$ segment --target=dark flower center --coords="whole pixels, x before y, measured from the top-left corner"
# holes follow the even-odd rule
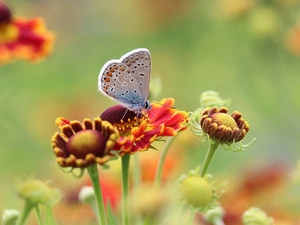
[[[0,26],[2,22],[3,23],[6,23],[10,21],[11,20],[11,16],[12,16],[10,11],[9,9],[4,3],[0,2]]]
[[[103,121],[107,121],[117,128],[120,133],[121,136],[128,134],[128,132],[130,132],[133,127],[136,127],[140,125],[143,120],[147,118],[147,114],[146,116],[143,112],[136,112],[132,111],[127,108],[120,105],[116,105],[111,107],[110,107],[103,112],[100,116],[100,117]]]
[[[69,140],[66,145],[66,153],[70,155],[74,155],[75,157],[84,159],[86,155],[91,153],[92,154],[96,156],[102,157],[104,154],[106,142],[107,140],[104,135],[99,132],[95,130],[82,130],[73,135]]]

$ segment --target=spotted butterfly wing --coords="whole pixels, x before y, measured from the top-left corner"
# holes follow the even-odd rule
[[[151,57],[149,51],[146,49],[136,49],[124,55],[121,59],[122,63],[124,63],[130,70],[133,76],[135,76],[143,98],[148,100],[149,86],[150,82],[151,66]]]
[[[151,67],[151,60],[149,51],[146,49],[136,49],[122,56],[120,60],[111,60],[106,63],[102,68],[99,75],[98,80],[98,88],[100,91],[129,109],[133,111],[141,111],[145,109],[149,109],[150,107],[149,101],[147,99],[148,97]]]

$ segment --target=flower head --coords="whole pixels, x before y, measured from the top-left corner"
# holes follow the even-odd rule
[[[214,180],[213,182],[210,174],[206,174],[205,176],[201,177],[198,173],[198,171],[191,170],[187,175],[182,175],[177,181],[177,188],[180,198],[184,204],[190,207],[198,210],[198,211],[203,213],[210,209],[214,208],[219,204],[217,200],[221,196],[217,192],[220,187],[214,185]]]
[[[178,132],[188,128],[184,125],[188,122],[188,113],[183,111],[179,111],[173,108],[174,99],[164,99],[158,104],[153,104],[150,110],[148,110],[148,114],[138,112],[138,114],[119,105],[111,107],[104,111],[99,117],[103,120],[107,120],[119,130],[121,136],[118,140],[114,149],[117,150],[121,150],[121,153],[133,153],[139,151],[145,151],[149,149],[151,145],[157,138],[165,136],[175,136]]]
[[[8,23],[11,19],[12,15],[11,12],[7,6],[2,2],[0,2],[0,24],[4,23]]]
[[[10,10],[5,4],[0,2],[0,64],[10,61],[17,58],[25,59],[33,61],[34,60],[40,59],[45,56],[49,55],[52,50],[54,39],[54,34],[48,31],[46,27],[42,18],[24,19],[26,18],[16,18],[12,16]]]
[[[62,118],[58,118],[55,123],[61,128],[61,134],[57,133],[52,137],[52,147],[57,158],[56,160],[61,167],[76,167],[83,168],[95,163],[103,165],[115,156],[112,150],[118,138],[119,133],[109,122],[96,118],[92,121],[89,119],[85,119],[82,124],[77,121],[69,121]]]
[[[261,225],[270,225],[274,224],[274,219],[268,216],[265,212],[260,209],[255,207],[251,207],[251,208],[244,212],[243,217],[243,224],[246,225],[250,225],[254,224]]]
[[[218,111],[217,107],[207,107],[203,112],[200,120],[200,124],[204,132],[208,134],[211,138],[219,142],[224,143],[232,143],[237,142],[243,139],[249,130],[250,128],[248,122],[244,120],[239,112],[235,111],[230,115],[226,113],[229,111],[225,107],[221,107]]]
[[[31,178],[24,181],[17,184],[16,183],[15,189],[19,196],[34,205],[35,204],[55,205],[60,199],[61,195],[58,189],[50,189],[46,183],[40,180],[32,178]]]

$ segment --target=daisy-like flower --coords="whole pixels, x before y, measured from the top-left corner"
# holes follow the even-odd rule
[[[248,122],[244,120],[239,112],[235,111],[230,115],[226,113],[229,111],[225,107],[221,107],[218,111],[217,107],[208,107],[202,112],[202,116],[200,120],[200,124],[204,132],[208,134],[211,138],[222,143],[232,143],[237,142],[243,139],[249,130],[250,128]]]
[[[246,145],[242,145],[240,142],[245,136],[248,132],[250,128],[249,123],[243,119],[241,113],[234,111],[231,115],[227,114],[228,110],[225,106],[218,109],[217,107],[208,107],[203,110],[201,115],[197,109],[194,114],[191,115],[191,128],[194,134],[204,139],[208,139],[213,142],[217,142],[221,144],[226,150],[230,149],[234,151],[243,151],[247,149],[254,140]]]
[[[187,129],[185,125],[188,120],[188,113],[184,111],[179,111],[173,108],[174,103],[174,99],[168,98],[169,99],[164,99],[158,104],[154,103],[148,113],[149,114],[136,113],[127,109],[122,106],[118,105],[109,108],[100,115],[100,119],[108,121],[119,130],[121,136],[118,140],[114,149],[117,150],[121,150],[119,154],[126,153],[134,153],[138,151],[144,151],[148,150],[156,139],[165,136],[175,136],[178,132]]]
[[[84,168],[92,164],[96,163],[103,165],[107,162],[115,157],[116,153],[112,151],[119,136],[119,132],[107,121],[103,121],[99,118],[95,118],[93,122],[89,119],[85,119],[82,124],[78,121],[69,121],[63,118],[57,118],[56,123],[61,130],[61,134],[57,132],[52,138],[52,147],[57,158],[56,161],[61,167]]]
[[[18,58],[23,59],[34,61],[46,56],[51,53],[54,41],[54,34],[48,31],[46,27],[42,18],[24,19],[26,18],[13,17],[8,7],[2,2],[0,2],[0,64],[2,64]]]

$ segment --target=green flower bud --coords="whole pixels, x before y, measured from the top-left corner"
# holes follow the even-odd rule
[[[53,205],[57,203],[60,199],[61,198],[61,194],[59,190],[57,189],[50,189],[46,183],[42,181],[37,179],[31,178],[19,183],[15,186],[16,191],[20,197],[25,199],[27,201],[34,205],[36,204]]]
[[[202,108],[211,107],[215,107],[213,106],[220,107],[224,107],[224,106],[228,107],[230,103],[230,99],[222,99],[217,92],[213,91],[206,91],[202,93],[200,97],[200,104]]]
[[[2,224],[5,225],[15,225],[17,224],[17,220],[19,216],[19,211],[14,209],[7,209],[6,211],[5,209],[2,215]]]
[[[242,218],[244,225],[273,225],[274,223],[274,219],[270,217],[268,217],[266,213],[260,209],[255,207],[251,207],[251,208],[244,212]]]

